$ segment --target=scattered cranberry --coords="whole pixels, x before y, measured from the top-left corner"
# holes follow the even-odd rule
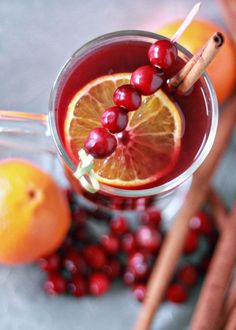
[[[137,283],[139,284],[135,284],[135,286],[133,288],[133,293],[137,301],[142,302],[144,299],[146,291],[146,285],[141,283]]]
[[[110,286],[110,280],[109,282],[108,276],[102,273],[93,273],[90,278],[89,281],[89,287],[90,293],[96,296],[99,296],[105,294],[108,290]]]
[[[161,243],[161,234],[159,230],[161,219],[160,211],[149,204],[153,203],[151,198],[146,206],[146,199],[141,201],[145,211],[141,217],[141,225],[134,233],[129,227],[128,220],[121,216],[111,219],[111,213],[105,213],[98,210],[83,210],[76,200],[71,197],[70,202],[72,220],[72,225],[67,237],[58,251],[51,255],[40,259],[38,263],[41,269],[49,274],[44,286],[45,291],[52,295],[67,292],[76,297],[81,297],[90,292],[95,295],[100,295],[106,292],[110,286],[110,282],[120,277],[123,278],[124,283],[132,287],[133,293],[137,300],[142,301],[144,297],[146,288],[145,286],[151,272],[155,259],[154,255]],[[207,235],[208,255],[202,256],[202,262],[196,265],[186,264],[179,269],[176,275],[177,283],[171,285],[167,291],[167,299],[176,303],[184,302],[187,298],[187,288],[194,286],[197,282],[199,273],[207,270],[217,238],[217,234],[211,222],[211,218],[208,214],[199,212],[191,223],[189,232],[186,240],[185,253],[191,253],[197,250],[199,235]],[[97,238],[85,223],[87,216],[109,224],[111,232],[100,237],[100,244],[95,244]],[[126,199],[119,199],[120,205],[126,207]],[[137,201],[135,200],[133,206],[137,205]]]
[[[112,219],[110,224],[111,230],[114,234],[118,235],[122,235],[128,232],[129,228],[128,223],[126,219],[127,218],[122,217],[118,217],[113,219]]]
[[[212,219],[211,219],[210,215],[203,211],[199,211],[190,221],[190,228],[200,234],[206,235],[210,235],[213,231],[214,228],[213,227]]]
[[[186,238],[184,249],[184,253],[189,254],[195,252],[198,247],[198,235],[193,231],[189,231]]]
[[[105,250],[108,254],[113,255],[118,253],[120,249],[120,242],[118,237],[112,234],[106,234],[102,236],[101,240],[101,244]]]
[[[121,242],[121,247],[123,251],[129,254],[135,251],[137,248],[136,238],[134,234],[132,233],[127,233],[122,237]]]
[[[152,45],[151,46],[148,53],[149,60],[151,64],[162,69],[167,69],[171,67],[175,62],[177,58],[177,52],[178,54],[177,48],[174,43],[169,40],[158,40]]]
[[[168,300],[174,303],[182,303],[186,301],[187,299],[187,291],[185,287],[182,284],[178,283],[174,283],[176,284],[171,284],[167,290],[166,297]]]
[[[114,258],[110,259],[107,265],[103,268],[105,274],[106,273],[109,277],[111,279],[115,279],[119,277],[121,273],[121,264],[118,259]]]
[[[83,257],[82,256],[76,249],[72,248],[70,249],[69,249],[65,256],[63,258],[63,264],[66,269],[72,273],[76,273],[85,274],[87,271],[87,266]]]
[[[94,269],[102,269],[107,263],[107,258],[105,253],[103,249],[100,245],[88,245],[90,246],[86,246],[83,251],[85,259],[89,266],[90,266]]]
[[[141,223],[148,226],[154,227],[158,227],[160,225],[161,221],[161,214],[159,210],[155,209],[150,209],[142,214],[141,219]]]
[[[193,265],[189,265],[191,264],[183,266],[178,272],[177,277],[178,280],[187,286],[191,287],[195,285],[197,283],[198,277],[198,273],[197,268]]]
[[[148,227],[149,226],[143,226],[139,228],[136,234],[136,238],[137,242],[140,247],[141,248],[149,252],[153,253],[157,252],[160,247],[161,243],[161,235],[156,229]]]
[[[68,290],[73,296],[77,297],[81,297],[85,295],[88,291],[88,285],[86,279],[82,276],[79,274],[75,274],[72,279],[68,284]]]
[[[131,83],[139,90],[142,95],[150,95],[157,91],[162,85],[163,83],[163,72],[159,69],[149,65],[145,65],[147,66],[142,66],[136,69],[133,73],[131,77]]]
[[[124,283],[129,286],[133,285],[135,283],[136,279],[136,277],[133,271],[132,272],[129,268],[124,272],[123,279]]]
[[[128,266],[131,271],[135,276],[138,279],[146,279],[150,272],[151,266],[151,261],[149,255],[145,253],[141,252],[136,252],[132,254],[131,254],[128,259]]]
[[[103,127],[107,129],[112,133],[118,133],[122,131],[126,128],[128,121],[128,117],[127,112],[124,108],[116,106],[114,106],[105,110],[102,115],[101,120]]]
[[[57,254],[53,254],[47,257],[41,258],[40,258],[38,262],[40,269],[46,272],[53,272],[59,270],[61,264],[59,255]]]
[[[124,107],[128,111],[132,111],[136,110],[140,107],[141,103],[141,96],[140,92],[133,86],[128,84],[127,85],[123,85],[117,88],[114,93],[113,98],[113,100],[116,105]]]
[[[92,129],[87,138],[84,145],[86,151],[94,157],[100,159],[108,157],[114,152],[117,146],[117,141],[115,136],[111,134],[104,128],[99,127],[97,128]]]
[[[47,279],[44,285],[45,292],[51,295],[61,294],[66,292],[66,280],[59,274],[55,272],[49,274]]]

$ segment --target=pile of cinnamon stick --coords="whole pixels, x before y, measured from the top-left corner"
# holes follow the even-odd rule
[[[193,314],[190,326],[191,330],[236,330],[236,276],[234,279],[234,269],[236,265],[236,201],[229,212],[227,211],[223,202],[215,191],[211,187],[211,182],[215,171],[230,141],[236,122],[236,93],[225,107],[221,114],[216,139],[213,147],[205,162],[201,166],[194,175],[191,186],[184,203],[179,212],[167,236],[157,260],[150,278],[145,299],[143,305],[140,310],[134,329],[137,330],[149,330],[154,316],[161,303],[167,287],[175,271],[177,264],[182,253],[189,226],[189,221],[194,215],[203,205],[207,200],[210,204],[216,220],[216,225],[219,229],[220,235],[210,266],[202,287],[198,301]],[[236,4],[235,0],[219,0],[229,32],[231,32],[236,48]]]

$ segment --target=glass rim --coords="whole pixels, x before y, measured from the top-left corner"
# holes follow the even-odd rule
[[[207,156],[213,144],[216,133],[218,121],[218,104],[216,95],[212,84],[206,72],[202,76],[207,88],[212,106],[212,118],[208,136],[202,149],[192,163],[183,173],[171,180],[163,184],[151,188],[147,188],[133,189],[135,190],[118,188],[100,183],[100,187],[99,192],[115,195],[121,197],[145,197],[164,194],[169,192],[190,178],[203,162]],[[97,37],[86,43],[75,51],[69,59],[68,59],[59,72],[55,80],[50,94],[49,103],[49,111],[48,116],[51,133],[58,151],[63,160],[69,169],[74,173],[76,169],[76,167],[67,154],[59,136],[57,128],[55,112],[55,98],[60,82],[61,78],[74,59],[81,55],[91,47],[102,41],[110,40],[117,37],[141,37],[158,40],[167,38],[156,33],[139,30],[123,30],[109,33]],[[183,54],[189,58],[191,58],[192,54],[182,46],[176,43],[177,47]]]

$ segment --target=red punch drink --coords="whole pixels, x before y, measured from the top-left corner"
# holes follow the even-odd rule
[[[180,70],[188,59],[190,54],[178,45],[178,57],[174,65],[160,73],[160,78],[163,82],[161,87],[157,92],[142,96],[142,103],[138,110],[128,112],[128,124],[122,132],[114,134],[117,142],[116,150],[108,157],[94,160],[94,169],[100,183],[100,190],[93,195],[85,191],[73,174],[79,162],[78,151],[82,148],[91,130],[101,126],[101,118],[105,109],[114,106],[113,93],[119,86],[129,84],[131,75],[137,68],[150,65],[148,54],[149,48],[154,42],[162,37],[152,33],[136,31],[124,31],[103,36],[89,43],[76,52],[63,68],[57,80],[52,93],[51,102],[50,120],[56,143],[60,151],[66,171],[74,188],[80,193],[100,203],[111,206],[118,204],[114,201],[125,199],[128,208],[135,208],[136,202],[138,198],[163,195],[177,187],[193,174],[205,158],[211,147],[214,139],[217,122],[217,105],[214,92],[208,79],[205,75],[195,84],[188,94],[182,96],[169,89],[166,82],[171,77]]]

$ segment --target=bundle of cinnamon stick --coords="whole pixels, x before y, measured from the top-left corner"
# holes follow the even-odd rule
[[[236,277],[234,280],[234,269],[236,265],[236,200],[231,210],[227,212],[223,202],[216,192],[211,187],[211,181],[218,164],[231,138],[236,121],[236,94],[228,103],[221,114],[216,139],[212,149],[207,159],[194,175],[190,189],[180,210],[166,238],[151,275],[148,285],[145,299],[135,324],[134,330],[149,330],[154,316],[161,303],[168,285],[171,280],[182,253],[189,226],[189,221],[208,199],[216,219],[216,224],[221,234],[197,303],[190,326],[190,330],[236,330]],[[209,41],[186,65],[177,75],[170,80],[170,85],[180,92],[185,93],[200,76],[207,66],[217,53],[223,41],[222,35],[216,33]],[[233,35],[236,50],[236,11],[235,0],[219,0],[225,16],[226,24]]]

